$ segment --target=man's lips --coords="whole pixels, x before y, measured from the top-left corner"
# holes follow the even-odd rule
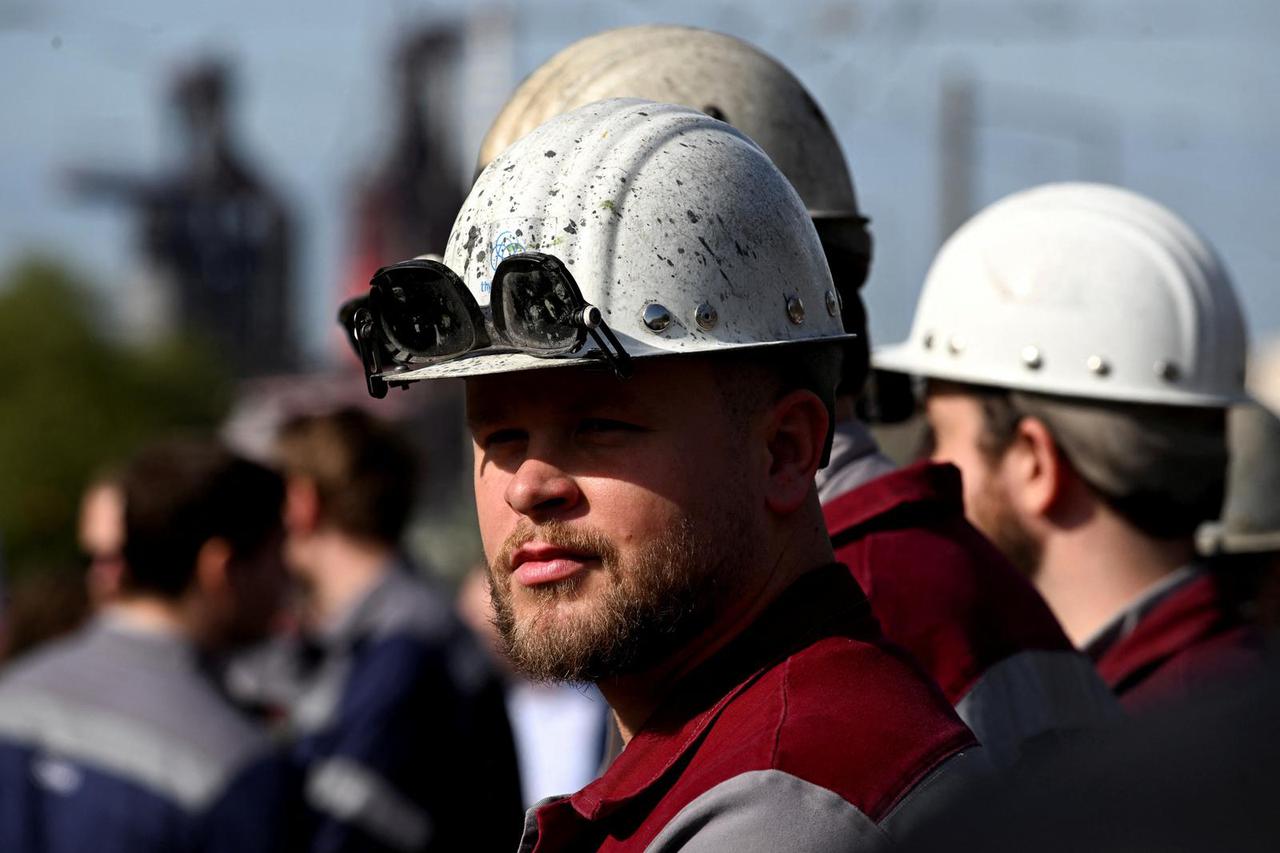
[[[598,560],[596,555],[579,552],[553,545],[537,542],[524,544],[513,553],[511,561],[513,578],[523,586],[533,586],[556,582],[570,577],[587,568],[588,563]]]

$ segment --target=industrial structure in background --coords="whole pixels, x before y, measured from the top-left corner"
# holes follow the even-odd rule
[[[432,25],[412,32],[398,43],[392,62],[395,117],[389,128],[390,143],[384,156],[355,192],[351,227],[354,238],[348,273],[341,286],[343,299],[366,293],[373,274],[384,265],[429,252],[442,253],[465,190],[447,140],[454,127],[444,83],[459,59],[461,45],[459,29],[451,25]]]
[[[283,201],[258,174],[236,144],[231,125],[231,69],[219,60],[204,60],[178,74],[171,90],[171,105],[181,130],[178,167],[171,173],[148,177],[101,169],[75,169],[70,172],[71,187],[78,195],[123,203],[134,208],[139,219],[139,242],[147,271],[154,280],[142,324],[153,329],[179,328],[203,336],[216,346],[236,375],[243,377],[285,371],[297,363],[292,317],[291,271],[294,263],[291,217]]]

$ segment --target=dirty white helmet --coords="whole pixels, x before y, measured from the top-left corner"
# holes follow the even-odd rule
[[[1246,339],[1239,307],[1225,270],[1207,244],[1170,211],[1135,193],[1102,184],[1067,183],[1047,185],[1013,194],[977,214],[944,244],[928,273],[908,341],[875,352],[876,368],[932,378],[1073,397],[1154,404],[1221,407],[1243,400]]]
[[[688,106],[734,125],[759,145],[789,179],[815,218],[851,217],[861,221],[852,184],[838,140],[822,112],[802,83],[780,63],[748,42],[713,31],[673,25],[648,25],[613,29],[585,38],[562,50],[527,77],[504,106],[481,145],[477,169],[482,169],[502,151],[548,119],[583,105],[608,98],[633,97]]]
[[[824,341],[847,341],[839,316],[839,304],[816,231],[794,189],[757,146],[736,129],[690,108],[617,98],[567,113],[534,130],[497,158],[481,173],[457,218],[440,269],[458,277],[489,325],[501,332],[501,305],[489,306],[496,272],[512,269],[509,262],[550,265],[571,276],[581,294],[583,324],[607,332],[606,338],[581,336],[581,349],[541,356],[494,345],[416,367],[414,354],[400,347],[401,366],[382,373],[391,385],[427,378],[470,376],[594,362],[620,348],[630,359]],[[422,329],[400,326],[409,337]]]

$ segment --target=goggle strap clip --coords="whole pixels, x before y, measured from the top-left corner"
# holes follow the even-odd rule
[[[370,396],[376,399],[383,399],[388,391],[388,384],[378,375],[381,371],[381,359],[375,340],[375,325],[372,314],[367,308],[361,308],[353,317],[353,334],[358,347],[361,359],[366,375],[366,384]]]

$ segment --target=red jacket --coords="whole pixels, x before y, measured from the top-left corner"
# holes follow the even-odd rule
[[[1223,597],[1211,572],[1198,571],[1159,600],[1150,610],[1141,615],[1132,631],[1100,649],[1095,660],[1099,672],[1127,710],[1134,711],[1187,698],[1208,682],[1244,675],[1262,666],[1262,639],[1258,630],[1244,621]]]
[[[823,509],[838,559],[846,564],[865,591],[887,638],[904,647],[940,685],[998,764],[1012,759],[1023,742],[1040,734],[1091,725],[1116,715],[1114,704],[1086,658],[1075,650],[1036,589],[964,517],[960,473],[954,466],[921,462],[875,479],[828,502]]]
[[[830,566],[807,574],[780,597],[756,623],[680,684],[600,779],[570,797],[551,799],[529,811],[521,851],[686,851],[845,850],[881,846],[897,825],[968,773],[961,755],[975,740],[934,687],[907,662],[881,644],[878,628],[864,597],[842,566]]]

